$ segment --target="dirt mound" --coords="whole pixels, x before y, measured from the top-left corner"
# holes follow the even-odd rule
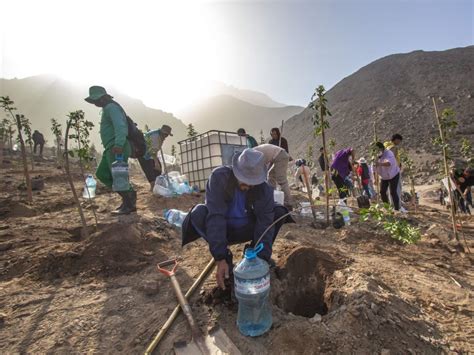
[[[31,217],[36,216],[37,214],[33,207],[31,207],[23,203],[17,201],[13,201],[8,199],[4,199],[4,200],[0,202],[1,207],[0,208],[0,217],[8,218]]]
[[[376,353],[383,348],[411,353],[408,349],[422,349],[426,352],[438,352],[443,345],[436,324],[425,318],[423,312],[418,308],[402,299],[396,292],[373,275],[365,275],[350,267],[342,260],[336,260],[334,256],[313,248],[298,247],[280,262],[275,272],[276,276],[272,281],[272,293],[273,303],[282,311],[274,314],[275,318],[272,344],[268,353],[326,353],[333,353],[335,348],[341,353],[350,353],[357,349],[363,349],[367,353]]]
[[[134,225],[114,224],[100,227],[100,231],[81,242],[75,247],[66,251],[52,252],[44,257],[36,271],[37,276],[41,278],[55,278],[71,276],[91,276],[95,275],[112,276],[136,272],[153,263],[150,257],[154,255],[152,250],[155,243],[152,239],[145,238],[144,234],[140,227]]]

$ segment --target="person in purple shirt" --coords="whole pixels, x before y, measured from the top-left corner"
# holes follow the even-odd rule
[[[351,148],[346,148],[336,152],[331,166],[332,174],[332,179],[338,189],[339,197],[342,201],[346,199],[349,187],[345,181],[347,177],[349,177],[352,170],[352,165],[355,161],[355,151]]]
[[[377,160],[375,164],[377,171],[381,179],[381,183],[380,192],[383,203],[389,203],[387,192],[388,188],[390,188],[390,192],[395,210],[400,210],[400,196],[398,196],[398,186],[400,175],[400,169],[394,154],[391,150],[386,149],[383,143],[377,142],[375,144],[380,153]]]

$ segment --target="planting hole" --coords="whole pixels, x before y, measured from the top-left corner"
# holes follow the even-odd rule
[[[284,311],[292,314],[310,318],[316,314],[325,315],[328,311],[325,292],[327,283],[329,278],[337,268],[336,262],[327,254],[312,248],[301,247],[294,250],[280,263],[276,272],[277,278],[274,283],[274,294],[273,299],[275,304]]]

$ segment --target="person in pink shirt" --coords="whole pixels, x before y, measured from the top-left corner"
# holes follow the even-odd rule
[[[377,172],[380,176],[381,180],[380,192],[383,203],[389,203],[387,192],[388,188],[390,188],[390,192],[394,206],[394,210],[400,210],[400,196],[398,196],[398,184],[400,176],[400,169],[397,163],[397,161],[393,152],[385,148],[384,144],[378,141],[375,145],[380,152],[375,164]]]

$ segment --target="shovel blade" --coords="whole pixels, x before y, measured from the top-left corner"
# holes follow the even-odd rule
[[[176,355],[194,355],[198,354],[209,355],[222,355],[226,354],[233,355],[240,355],[241,353],[232,341],[223,330],[219,327],[214,327],[209,333],[209,335],[203,336],[203,341],[207,349],[207,353],[203,353],[198,345],[194,339],[189,343],[183,342],[185,341],[174,343],[174,350]]]

